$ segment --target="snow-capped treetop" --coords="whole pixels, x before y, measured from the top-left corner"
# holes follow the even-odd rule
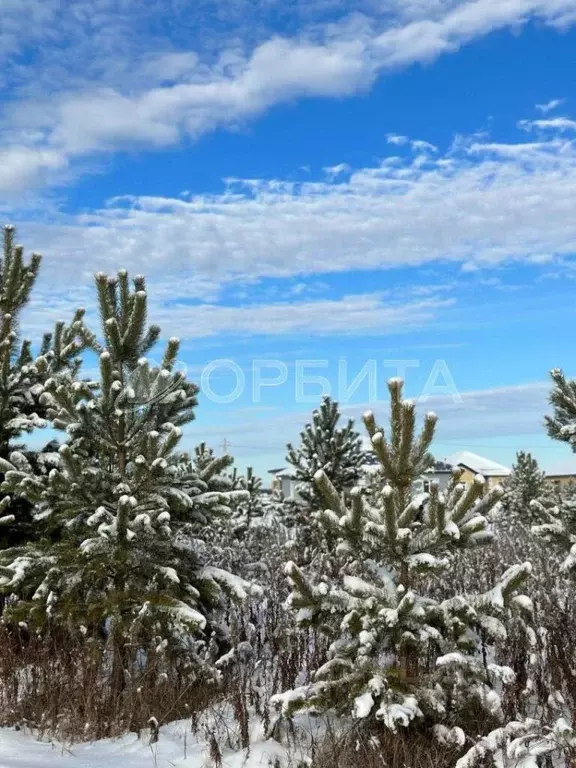
[[[15,228],[7,225],[3,230],[3,254],[0,263],[0,455],[7,459],[10,442],[23,433],[45,425],[45,411],[40,400],[46,381],[64,371],[70,371],[74,376],[80,365],[79,354],[85,345],[82,337],[84,309],[77,310],[69,327],[62,321],[56,322],[54,332],[44,334],[38,355],[33,357],[30,340],[19,338],[19,316],[29,299],[39,272],[41,257],[36,253],[32,254],[29,264],[24,263],[23,247],[14,244]]]

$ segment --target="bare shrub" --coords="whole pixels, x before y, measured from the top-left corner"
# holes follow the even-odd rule
[[[143,660],[133,653],[130,667],[123,670],[124,676],[122,687],[115,685],[110,672],[110,647],[99,638],[75,637],[61,633],[29,634],[17,627],[2,625],[0,629],[0,725],[28,725],[63,740],[74,741],[115,736],[128,731],[140,731],[147,728],[152,717],[160,724],[201,712],[222,694],[206,680],[179,671],[177,661],[167,664],[150,653]]]
[[[429,734],[422,734],[415,731],[394,733],[382,725],[374,724],[370,727],[353,727],[342,733],[329,731],[324,741],[318,748],[316,756],[312,759],[311,768],[359,768],[431,768],[452,768],[462,751],[452,747],[442,746],[432,740]]]

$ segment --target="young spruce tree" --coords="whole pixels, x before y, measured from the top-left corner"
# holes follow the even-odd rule
[[[62,527],[62,538],[54,544],[38,541],[2,553],[0,587],[5,594],[16,593],[20,598],[11,604],[10,615],[36,627],[57,623],[74,632],[83,627],[84,634],[107,634],[113,648],[113,678],[121,689],[124,671],[135,662],[140,648],[167,649],[193,661],[200,659],[201,639],[208,640],[211,616],[226,591],[242,593],[242,582],[225,571],[211,567],[210,544],[197,535],[197,515],[204,526],[211,507],[223,504],[226,495],[210,492],[205,477],[193,468],[182,472],[183,455],[178,450],[182,425],[193,419],[197,388],[175,369],[179,345],[177,338],[169,339],[159,366],[153,368],[144,356],[160,336],[158,326],[146,327],[147,299],[143,277],[136,277],[132,290],[125,270],[112,279],[99,272],[96,281],[104,341],[86,332],[88,344],[99,352],[99,378],[94,382],[75,381],[70,374],[46,380],[42,399],[53,427],[61,431],[66,441],[59,450],[61,466],[38,478],[20,453],[0,461],[5,477],[2,490],[34,503],[37,521],[49,519]]]
[[[337,491],[341,492],[353,487],[360,477],[360,470],[364,460],[361,437],[354,429],[354,423],[351,418],[344,427],[338,427],[341,416],[337,402],[332,400],[329,396],[324,396],[319,408],[313,411],[311,423],[306,424],[304,430],[300,433],[301,443],[296,449],[290,442],[287,446],[288,453],[287,460],[294,469],[294,478],[299,482],[298,493],[303,500],[317,509],[323,506],[322,496],[314,482],[315,473],[319,470],[323,471]]]
[[[502,715],[497,687],[513,678],[513,671],[490,662],[481,654],[481,636],[486,643],[506,636],[505,623],[509,609],[530,612],[530,601],[516,592],[531,570],[529,562],[508,569],[489,593],[474,595],[450,594],[450,564],[458,551],[490,543],[492,536],[486,517],[501,495],[501,488],[488,490],[480,475],[469,486],[461,482],[461,469],[455,469],[451,485],[442,493],[434,483],[429,494],[413,497],[411,484],[433,461],[428,451],[435,432],[436,415],[427,413],[421,433],[415,436],[415,403],[402,399],[402,381],[393,378],[389,383],[391,402],[390,431],[378,428],[371,412],[363,417],[386,480],[377,505],[369,504],[359,488],[353,491],[347,504],[322,469],[316,472],[315,483],[325,502],[317,517],[338,542],[339,571],[335,577],[321,572],[311,579],[291,561],[285,567],[293,591],[290,600],[300,626],[315,625],[331,639],[330,660],[315,672],[309,684],[274,698],[287,714],[303,708],[319,711],[331,709],[363,719],[377,718],[393,731],[400,727],[435,726],[436,736],[463,744],[466,713],[486,707],[492,716]],[[442,579],[444,599],[438,598],[437,580]]]
[[[537,462],[530,453],[519,451],[516,457],[516,461],[512,468],[511,474],[503,484],[504,493],[502,501],[506,523],[512,525],[517,523],[528,525],[534,522],[534,514],[530,505],[533,500],[541,496],[545,488],[546,483],[545,474],[539,467]]]
[[[239,477],[237,481],[238,487],[246,491],[247,497],[245,501],[239,505],[236,511],[234,523],[236,534],[240,536],[246,533],[252,524],[256,519],[260,519],[263,513],[262,492],[262,479],[255,474],[252,467],[248,466],[246,469],[246,474]]]

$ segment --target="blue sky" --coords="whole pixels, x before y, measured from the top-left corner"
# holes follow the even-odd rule
[[[576,375],[574,343],[576,279],[576,0],[361,0],[351,3],[328,0],[148,0],[0,0],[0,99],[0,208],[6,220],[17,224],[22,243],[45,254],[43,273],[24,325],[32,338],[80,304],[94,309],[93,272],[123,268],[148,275],[151,317],[183,342],[182,362],[197,381],[215,360],[208,382],[216,398],[203,393],[197,419],[185,437],[188,446],[205,439],[219,450],[225,438],[240,467],[252,463],[259,472],[284,464],[284,442],[294,439],[323,388],[310,382],[296,392],[297,376],[319,376],[355,419],[367,406],[385,414],[385,380],[406,360],[406,388],[422,412],[433,408],[440,415],[436,453],[440,457],[468,449],[509,464],[520,447],[532,451],[550,471],[576,469],[570,450],[547,439],[542,424],[548,391],[547,370],[556,365]],[[255,369],[265,378],[281,375],[284,383],[252,392]],[[362,370],[371,372],[348,397],[342,388]],[[245,379],[238,397],[218,403],[239,381]]]

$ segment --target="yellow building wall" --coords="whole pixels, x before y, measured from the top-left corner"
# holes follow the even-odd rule
[[[576,483],[576,475],[546,475],[546,480],[554,484],[556,487],[563,488],[572,483]],[[487,488],[490,489],[497,485],[502,485],[508,477],[504,476],[491,476],[486,478]],[[462,476],[462,481],[468,484],[472,482],[475,476],[475,473],[466,468]]]
[[[497,485],[501,485],[507,477],[505,476],[491,476],[486,478],[487,489],[490,489]],[[473,480],[476,475],[477,474],[466,468],[460,480],[468,484],[472,483]]]
[[[546,480],[553,483],[556,487],[564,487],[571,483],[576,483],[576,475],[546,475]]]
[[[492,476],[488,478],[487,477],[488,483],[488,488],[490,489],[497,485],[502,485],[507,478],[507,476]]]
[[[473,480],[475,476],[475,473],[468,469],[464,469],[464,471],[460,479],[461,481],[466,483],[468,484],[472,483]]]

